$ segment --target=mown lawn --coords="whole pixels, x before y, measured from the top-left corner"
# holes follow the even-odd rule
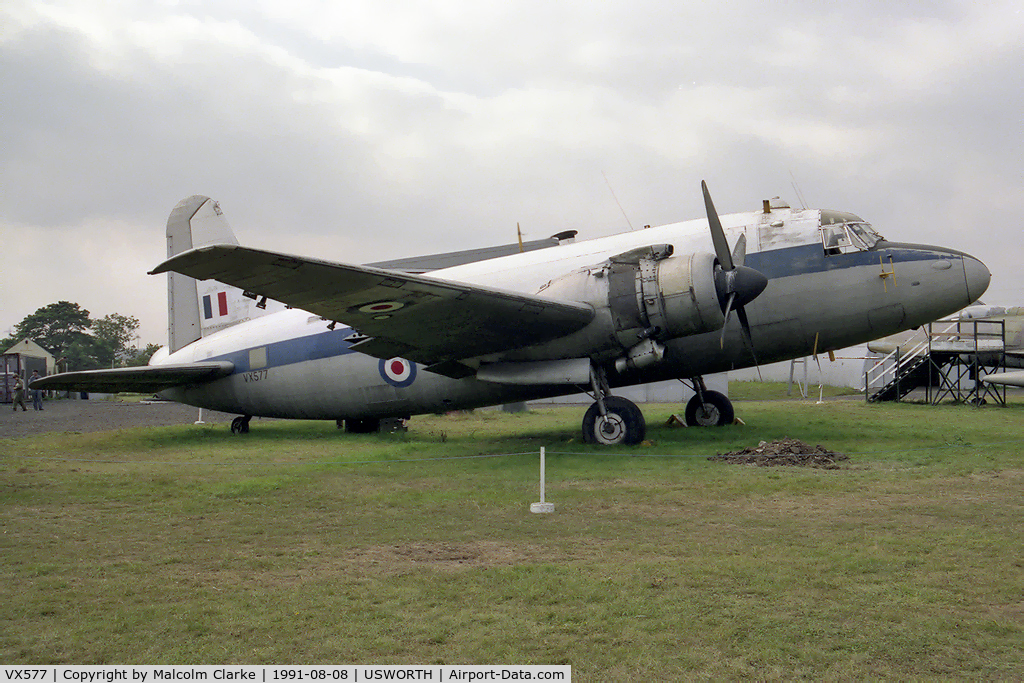
[[[847,399],[823,403],[746,401],[736,404],[744,425],[707,430],[662,427],[677,406],[648,406],[649,441],[638,448],[608,450],[579,443],[579,408],[548,408],[521,415],[486,410],[464,415],[414,418],[406,435],[348,435],[328,423],[255,422],[249,436],[232,436],[222,424],[51,436],[0,442],[0,661],[7,663],[565,663],[580,681],[707,678],[1020,678],[1024,673],[1024,467],[1022,461],[1024,403],[999,407],[874,405]],[[707,461],[706,456],[788,436],[851,455],[840,470],[739,466]],[[536,515],[539,446],[547,449],[547,499],[557,506],[553,515]]]

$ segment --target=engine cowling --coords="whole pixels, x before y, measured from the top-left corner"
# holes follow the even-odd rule
[[[715,255],[702,251],[673,257],[672,245],[652,245],[615,256],[603,264],[571,273],[550,282],[539,293],[548,296],[590,303],[598,311],[594,323],[580,332],[545,346],[541,353],[571,354],[570,349],[579,349],[579,353],[597,359],[612,360],[620,358],[619,371],[643,367],[659,362],[663,357],[662,340],[716,331],[726,324],[722,304],[715,280]]]
[[[650,327],[656,329],[656,336],[666,339],[703,333],[721,329],[725,320],[714,278],[715,256],[709,253],[693,253],[688,255],[671,257],[656,261],[642,259],[638,264],[638,289],[642,299],[642,308]]]
[[[715,281],[715,258],[713,254],[700,252],[674,256],[672,245],[654,245],[613,257],[608,264],[608,304],[622,343],[628,348],[638,341],[636,330],[640,329],[642,338],[668,339],[713,331],[722,328],[725,320]]]

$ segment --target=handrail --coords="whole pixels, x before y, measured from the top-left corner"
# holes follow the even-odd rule
[[[901,354],[900,344],[897,344],[894,351],[885,356],[865,372],[865,395],[869,393],[873,383],[881,378],[889,369],[886,364],[895,356],[897,360],[892,369],[895,378],[899,376],[900,371],[910,363],[925,355],[930,348],[932,338],[936,336],[944,336],[949,334],[951,330],[957,327],[960,321],[955,319],[949,325],[939,332],[932,332],[930,323],[926,332],[923,326],[917,334],[924,334],[924,339],[908,351]],[[883,389],[890,382],[886,382],[882,385]],[[914,339],[915,334],[908,341]]]

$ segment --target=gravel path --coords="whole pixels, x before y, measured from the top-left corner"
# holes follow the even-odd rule
[[[42,411],[33,410],[29,399],[27,413],[20,410],[13,412],[11,404],[0,404],[0,438],[19,438],[47,432],[95,432],[147,426],[163,426],[195,423],[199,414],[199,409],[181,404],[166,402],[145,403],[98,400],[46,400]],[[236,415],[206,410],[202,410],[203,421],[209,423],[225,423],[225,430]]]

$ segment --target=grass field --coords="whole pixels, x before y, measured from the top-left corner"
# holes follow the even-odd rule
[[[662,426],[678,406],[646,406],[650,441],[635,449],[603,449],[579,443],[580,408],[548,408],[523,415],[486,411],[465,415],[414,418],[406,435],[348,435],[328,423],[254,422],[252,434],[233,437],[222,424],[43,436],[0,443],[0,553],[0,663],[570,663],[578,681],[759,678],[1020,679],[1024,674],[1024,435],[1024,402],[1001,407],[869,405],[855,399],[824,402],[739,401],[735,408],[746,425],[712,429],[674,429]],[[851,455],[846,469],[764,468],[708,462],[706,456],[788,436]],[[547,499],[557,506],[553,515],[536,515],[539,446],[547,448]]]

